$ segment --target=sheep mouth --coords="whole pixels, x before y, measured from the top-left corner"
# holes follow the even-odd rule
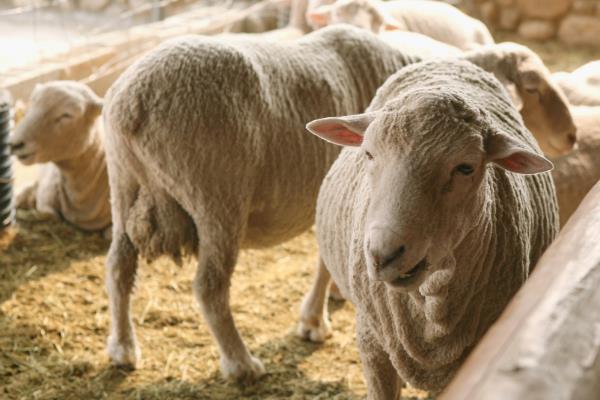
[[[25,161],[31,157],[35,154],[33,151],[32,153],[17,155],[18,160],[21,161]]]
[[[396,288],[404,288],[412,285],[416,283],[420,280],[424,273],[428,268],[429,264],[426,258],[423,258],[420,262],[415,265],[412,269],[402,274],[395,279],[387,283],[392,286]]]

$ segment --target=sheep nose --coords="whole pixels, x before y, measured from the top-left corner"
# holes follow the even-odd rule
[[[577,141],[577,137],[575,133],[569,133],[567,137],[569,144],[574,145]]]
[[[378,269],[383,269],[391,264],[403,255],[406,249],[404,245],[401,245],[393,251],[389,253],[384,255],[378,254],[378,252],[372,252],[372,255],[374,262]]]
[[[19,142],[17,143],[9,143],[9,145],[11,152],[13,152],[22,148],[26,145],[25,144],[24,142]]]

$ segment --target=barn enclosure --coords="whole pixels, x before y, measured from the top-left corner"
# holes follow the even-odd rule
[[[311,286],[319,254],[314,227],[287,242],[269,248],[241,250],[231,285],[231,308],[238,329],[251,353],[263,361],[267,373],[255,381],[239,383],[224,379],[220,373],[219,350],[193,296],[197,260],[186,255],[180,266],[165,256],[151,262],[140,259],[132,303],[132,315],[142,355],[135,371],[112,365],[105,350],[110,328],[110,311],[105,282],[105,261],[111,243],[104,231],[87,232],[60,217],[51,218],[33,209],[15,209],[16,193],[39,179],[40,165],[26,166],[10,153],[9,135],[31,109],[30,96],[38,84],[67,79],[85,84],[103,98],[113,83],[138,59],[167,40],[188,34],[224,37],[282,30],[282,43],[297,34],[289,29],[309,30],[305,20],[306,2],[294,0],[159,0],[154,1],[98,0],[0,1],[0,399],[145,399],[286,399],[353,400],[366,398],[367,390],[356,342],[354,306],[348,301],[329,299],[327,305],[332,325],[332,336],[319,345],[296,336],[301,301]],[[491,399],[600,399],[600,301],[596,291],[600,278],[600,187],[596,184],[540,260],[533,274],[466,360],[447,389],[439,395],[408,386],[402,390],[402,399],[486,400]],[[479,0],[475,1],[447,1],[486,23],[496,42],[518,42],[537,53],[551,72],[572,71],[600,57],[600,1]],[[595,87],[600,99],[600,84]]]

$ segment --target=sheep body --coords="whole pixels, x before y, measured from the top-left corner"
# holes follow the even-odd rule
[[[282,44],[247,40],[223,40],[205,37],[182,37],[164,44],[137,62],[122,75],[109,91],[104,117],[107,130],[107,151],[113,215],[113,239],[107,260],[107,282],[113,321],[108,346],[109,355],[117,364],[135,364],[138,351],[129,314],[129,301],[138,254],[151,258],[166,253],[177,258],[183,246],[198,255],[198,270],[193,289],[221,351],[221,368],[226,376],[238,378],[253,377],[262,373],[262,365],[247,350],[234,325],[228,302],[229,282],[240,247],[264,247],[287,240],[310,227],[314,220],[315,202],[322,178],[340,151],[305,133],[304,122],[319,116],[360,111],[366,107],[376,90],[387,77],[411,60],[378,40],[376,36],[350,27],[336,27],[320,31],[293,43]]]
[[[589,191],[600,178],[600,164],[597,158],[600,153],[600,107],[591,107],[580,106],[571,108],[578,131],[578,144],[577,148],[563,156],[551,159],[555,165],[552,174],[556,187],[561,227],[563,226]]]
[[[463,53],[456,47],[452,46],[419,33],[395,30],[393,31],[385,31],[380,33],[379,37],[391,46],[409,54],[414,54],[424,58],[441,57],[460,57]]]
[[[417,193],[432,193],[433,187],[420,187],[419,178],[409,176],[434,163],[429,172],[438,171],[437,156],[445,168],[446,158],[458,150],[455,143],[475,137],[463,138],[474,126],[486,150],[496,129],[537,154],[540,150],[496,80],[478,68],[462,61],[421,63],[402,69],[383,85],[365,114],[372,119],[364,137],[365,150],[354,147],[344,148],[325,179],[319,195],[317,209],[317,234],[322,261],[345,297],[355,304],[357,315],[357,336],[370,399],[389,399],[399,395],[401,380],[419,388],[436,391],[443,388],[473,346],[499,314],[526,278],[530,269],[555,236],[558,224],[554,187],[548,173],[530,176],[512,174],[486,161],[481,172],[471,178],[480,183],[464,206],[462,202],[449,206],[438,203],[432,215],[448,208],[447,220],[437,220],[419,208],[430,201]],[[391,214],[385,214],[385,221],[393,221],[397,233],[425,230],[433,237],[428,257],[439,252],[425,276],[416,287],[400,290],[372,278],[366,254],[374,243],[373,213],[381,206]],[[407,156],[418,151],[412,139],[393,136],[406,126],[411,127],[410,137],[421,137],[426,130],[436,135],[427,149],[437,152],[428,161],[416,155],[409,162],[384,171],[402,174],[403,180],[394,180],[396,187],[374,188],[371,174],[383,174],[382,165],[389,157],[377,164],[369,164],[364,151],[376,149],[375,160],[387,151]],[[418,247],[420,242],[406,242],[407,248],[401,257],[408,257],[411,246]],[[444,105],[446,112],[433,107],[428,115],[427,104]],[[382,199],[373,197],[374,190],[389,195]],[[424,99],[424,108],[412,108],[420,98]],[[394,197],[394,192],[401,192],[402,199]],[[415,184],[410,187],[404,185],[404,180]],[[453,183],[452,191],[462,190]],[[408,214],[392,214],[404,210]]]
[[[571,73],[565,72],[557,72],[552,75],[553,80],[563,91],[571,104],[585,106],[600,106],[600,61],[593,61],[582,66]]]
[[[36,86],[32,94],[29,109],[11,136],[9,143],[13,153],[24,164],[42,163],[38,180],[20,191],[15,198],[17,208],[34,209],[43,216],[63,218],[74,225],[85,230],[102,230],[111,225],[108,179],[103,144],[102,124],[98,118],[102,108],[102,100],[96,96],[90,88],[78,82],[66,81],[54,81]]]
[[[454,6],[439,1],[417,0],[383,1],[369,0],[313,0],[308,3],[307,17],[308,23],[316,29],[331,23],[348,23],[377,32],[388,29],[416,32],[464,50],[472,49],[481,45],[493,44],[494,40],[485,25],[480,21],[468,16]]]

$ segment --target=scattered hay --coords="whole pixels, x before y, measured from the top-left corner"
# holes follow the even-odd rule
[[[352,306],[341,303],[331,303],[335,331],[332,339],[324,345],[316,345],[296,339],[293,334],[301,298],[311,281],[316,250],[314,234],[310,232],[285,244],[266,251],[249,250],[242,253],[232,288],[232,308],[239,328],[251,350],[265,362],[269,374],[252,385],[241,386],[224,381],[218,374],[218,352],[197,309],[191,291],[195,263],[190,259],[180,268],[164,258],[150,265],[141,262],[133,310],[144,361],[137,370],[129,373],[110,367],[104,349],[109,321],[103,274],[104,258],[108,245],[99,234],[87,234],[60,222],[37,222],[31,213],[19,212],[20,224],[6,232],[0,241],[0,397],[8,399],[297,399],[361,399],[366,391],[354,341],[354,324]],[[412,391],[406,395],[423,398],[425,394]]]

